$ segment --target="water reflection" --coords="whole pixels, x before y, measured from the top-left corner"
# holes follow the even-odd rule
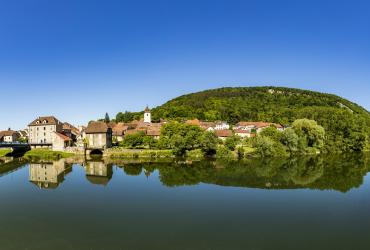
[[[48,162],[30,163],[29,166],[29,181],[34,184],[43,189],[54,189],[58,187],[60,183],[64,181],[66,175],[72,172],[72,166],[67,164],[64,159],[60,159],[62,160],[52,162]]]
[[[116,174],[119,176],[133,176],[150,178],[155,172],[154,178],[159,178],[162,184],[168,187],[173,187],[187,185],[195,185],[203,183],[225,186],[271,189],[295,189],[304,188],[326,190],[334,190],[345,192],[361,186],[364,178],[370,167],[368,155],[360,154],[350,154],[346,155],[317,156],[286,159],[253,159],[241,161],[207,161],[189,162],[185,165],[183,161],[160,162],[131,162],[127,160],[97,159],[90,160],[82,159],[68,159],[51,162],[29,162],[29,180],[40,188],[56,188],[72,170],[72,165],[83,167],[88,181],[92,184],[106,186],[113,177],[113,166],[123,169]],[[25,160],[18,158],[0,162],[0,176],[13,172],[27,164]]]
[[[93,184],[106,186],[111,179],[113,174],[112,164],[107,164],[103,161],[87,161],[84,166],[86,174],[86,178],[87,178],[89,182]]]

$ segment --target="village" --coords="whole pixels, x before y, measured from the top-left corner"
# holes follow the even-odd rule
[[[29,123],[26,129],[16,131],[9,129],[0,132],[0,143],[4,144],[19,143],[27,143],[32,149],[45,148],[55,151],[95,153],[100,153],[106,149],[116,146],[128,135],[142,133],[156,140],[160,138],[162,126],[168,122],[162,119],[160,122],[152,122],[150,109],[147,106],[144,111],[144,115],[143,119],[130,122],[129,123],[105,121],[92,121],[86,126],[75,126],[67,122],[62,122],[54,116],[45,116],[39,117]],[[279,131],[283,131],[284,127],[279,124],[264,122],[259,122],[241,121],[233,126],[224,121],[208,122],[210,121],[201,121],[197,119],[183,121],[186,124],[199,127],[205,131],[213,132],[221,141],[233,136],[238,136],[241,138],[247,138],[254,137],[266,128],[273,126]]]

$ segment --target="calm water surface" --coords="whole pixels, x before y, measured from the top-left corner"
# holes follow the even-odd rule
[[[252,160],[240,162],[203,161],[185,165],[181,162],[135,163],[124,161],[69,159],[56,161],[12,159],[6,158],[0,160],[0,195],[1,201],[0,232],[0,249],[189,249],[370,249],[370,158],[364,154],[284,160]]]

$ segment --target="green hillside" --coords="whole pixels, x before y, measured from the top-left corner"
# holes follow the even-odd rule
[[[181,118],[188,119],[196,118],[209,121],[224,120],[232,124],[242,121],[263,121],[279,123],[286,125],[290,125],[295,119],[306,118],[316,120],[319,124],[325,128],[327,137],[326,146],[328,150],[335,151],[340,151],[361,150],[366,147],[366,141],[370,133],[370,113],[365,109],[358,105],[340,97],[335,95],[297,89],[278,87],[237,87],[233,88],[225,88],[215,89],[184,95],[171,100],[164,104],[152,110],[153,119],[159,120],[159,118],[170,119],[177,119]]]

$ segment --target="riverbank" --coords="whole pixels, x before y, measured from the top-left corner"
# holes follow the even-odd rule
[[[74,153],[65,152],[59,151],[53,151],[49,149],[33,149],[31,150],[26,152],[23,156],[25,158],[29,158],[33,159],[37,158],[51,160],[56,160],[58,159],[71,157],[75,155]]]
[[[0,157],[4,157],[13,151],[10,149],[0,149]]]
[[[147,149],[135,149],[115,148],[111,148],[104,151],[104,157],[111,158],[174,158],[175,156],[172,150],[167,150]]]

